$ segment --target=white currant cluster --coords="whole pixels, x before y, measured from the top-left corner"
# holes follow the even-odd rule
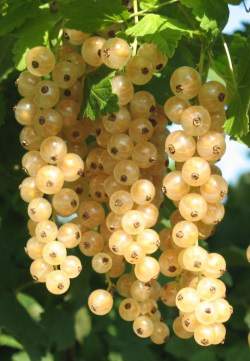
[[[104,274],[109,285],[107,289],[97,289],[90,294],[88,304],[91,311],[97,315],[106,315],[113,308],[113,291],[116,290],[123,299],[119,307],[119,313],[122,319],[133,322],[133,329],[136,335],[143,338],[150,337],[154,344],[163,344],[169,335],[169,328],[163,321],[158,306],[158,300],[171,307],[177,305],[181,315],[173,322],[174,333],[183,338],[194,337],[198,343],[205,346],[223,341],[225,334],[223,323],[230,317],[231,307],[224,299],[226,286],[218,279],[225,270],[225,261],[222,256],[214,253],[210,254],[198,245],[198,239],[205,239],[210,235],[214,226],[224,216],[224,208],[221,203],[227,192],[227,186],[214,164],[225,152],[225,143],[222,128],[225,117],[224,111],[225,89],[220,83],[211,82],[201,86],[200,76],[194,69],[183,67],[176,70],[171,78],[171,88],[176,95],[165,102],[164,108],[159,106],[151,93],[143,90],[135,91],[134,86],[145,84],[166,65],[167,59],[154,44],[142,44],[134,57],[128,42],[116,37],[108,38],[105,32],[96,37],[73,29],[65,29],[63,33],[63,43],[55,53],[45,47],[36,47],[28,51],[26,58],[27,70],[20,75],[17,81],[18,91],[23,98],[15,107],[16,120],[23,126],[20,135],[20,142],[27,152],[22,159],[22,165],[28,175],[20,185],[20,193],[23,200],[28,203],[28,228],[31,236],[26,245],[26,252],[32,260],[30,271],[35,281],[45,283],[48,290],[54,294],[64,294],[70,286],[70,279],[78,276],[82,268],[79,258],[74,255],[66,255],[70,250],[78,246],[83,255],[91,258],[92,269],[99,274]],[[113,92],[118,97],[119,111],[105,115],[93,123],[79,114],[83,100],[83,86],[85,75],[102,65],[117,71],[111,82]],[[164,193],[180,208],[171,215],[172,229],[163,229],[159,234],[152,228],[157,224],[160,206],[164,199]],[[184,130],[168,133],[166,129],[168,120],[182,125]],[[176,170],[166,175],[166,162],[169,155],[176,163]],[[160,273],[177,279],[162,286],[157,280]],[[199,94],[200,106],[188,102]],[[153,254],[160,249],[162,253],[158,260]]]
[[[188,338],[193,336],[198,344],[205,346],[222,343],[225,337],[226,331],[223,324],[230,318],[232,311],[230,304],[225,300],[226,288],[223,282],[218,279],[226,270],[226,263],[224,258],[216,253],[209,253],[198,244],[198,240],[206,239],[210,236],[216,224],[220,222],[224,215],[224,207],[222,203],[227,194],[228,187],[218,168],[214,164],[223,156],[226,147],[223,126],[225,119],[225,111],[226,89],[221,83],[210,81],[202,85],[199,73],[190,67],[180,67],[171,75],[170,86],[175,95],[166,101],[164,108],[167,117],[174,123],[181,125],[182,129],[174,131],[167,137],[165,146],[168,156],[175,161],[175,170],[167,174],[163,180],[163,191],[166,196],[173,201],[178,208],[171,217],[171,229],[163,230],[160,235],[164,249],[159,261],[162,273],[169,277],[176,277],[180,279],[166,285],[162,296],[163,302],[170,306],[176,305],[180,312],[180,316],[175,321],[173,327],[174,331],[179,337]],[[193,99],[198,97],[197,101]]]

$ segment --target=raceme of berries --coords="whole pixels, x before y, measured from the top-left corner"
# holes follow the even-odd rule
[[[147,84],[155,74],[165,67],[168,60],[155,44],[147,43],[141,44],[136,55],[132,55],[132,48],[125,40],[117,37],[108,37],[104,31],[95,36],[73,29],[64,29],[61,45],[55,54],[50,49],[40,46],[30,49],[26,56],[26,69],[17,80],[18,93],[23,97],[14,108],[16,121],[23,127],[20,133],[20,143],[26,151],[21,161],[26,177],[20,185],[20,196],[26,202],[29,219],[27,225],[30,236],[25,248],[27,255],[31,258],[30,273],[35,282],[44,283],[48,291],[55,295],[61,295],[68,291],[71,281],[82,273],[82,257],[90,257],[92,271],[104,275],[108,285],[107,289],[97,289],[90,293],[88,300],[89,309],[96,315],[106,315],[113,308],[115,291],[119,294],[120,302],[118,312],[123,320],[131,322],[134,333],[141,338],[150,338],[154,344],[163,344],[170,335],[170,330],[163,319],[159,306],[160,302],[169,307],[178,307],[180,314],[173,324],[174,333],[183,339],[193,337],[202,346],[222,343],[226,333],[224,325],[232,313],[232,308],[225,299],[226,289],[220,278],[226,270],[225,258],[216,253],[210,253],[198,245],[198,241],[210,236],[215,226],[224,216],[223,201],[227,195],[228,188],[225,180],[216,170],[214,164],[225,153],[225,142],[222,130],[225,114],[226,89],[215,81],[202,85],[199,73],[194,69],[184,66],[175,70],[170,80],[170,87],[175,95],[167,99],[163,107],[157,103],[152,93],[135,86]],[[101,116],[95,123],[83,117],[80,112],[83,100],[83,85],[86,74],[102,65],[114,70],[111,86],[113,93],[117,95],[119,107],[118,111]],[[159,209],[166,195],[178,208],[170,217],[171,229],[163,229],[158,233],[154,227],[159,225]],[[169,120],[180,125],[184,129],[169,133],[166,128]],[[175,170],[166,173],[169,156],[175,163]],[[159,275],[173,278],[170,282],[160,284]],[[200,105],[193,105],[193,100],[197,97]]]
[[[199,245],[199,240],[207,239],[212,233],[216,225],[223,219],[225,211],[222,203],[228,193],[228,186],[222,175],[218,173],[215,164],[225,153],[225,136],[223,132],[223,124],[225,120],[224,108],[227,95],[225,86],[213,80],[202,85],[199,73],[195,70],[185,66],[176,69],[170,80],[170,86],[175,96],[168,98],[164,105],[164,112],[171,121],[180,125],[183,130],[175,130],[166,137],[165,149],[167,154],[175,163],[175,169],[169,172],[163,179],[163,191],[166,197],[172,200],[177,208],[170,217],[171,228],[160,233],[160,237],[164,244],[160,258],[161,272],[169,277],[178,275],[179,281],[174,281],[165,285],[163,289],[162,300],[165,304],[171,307],[176,305],[180,313],[173,323],[174,334],[183,339],[193,337],[200,346],[208,346],[223,343],[226,335],[226,330],[224,324],[230,317],[233,311],[232,306],[225,300],[226,294],[226,285],[219,279],[226,270],[226,263],[224,258],[216,253],[210,253]],[[191,105],[190,101],[197,97],[196,105]]]

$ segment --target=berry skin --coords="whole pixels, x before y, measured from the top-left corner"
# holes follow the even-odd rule
[[[147,316],[140,316],[136,318],[133,323],[133,329],[136,335],[142,338],[146,338],[150,337],[153,333],[154,329],[154,325],[150,318]]]
[[[48,291],[55,295],[60,295],[65,293],[69,289],[70,283],[70,282],[69,278],[66,273],[60,270],[56,270],[49,273],[46,278],[46,286],[48,290]]]
[[[110,312],[113,306],[113,300],[112,296],[108,291],[100,289],[97,289],[91,293],[88,299],[88,305],[91,311],[92,312],[97,315],[102,316],[100,315],[105,315]]]
[[[127,77],[122,75],[119,75],[114,77],[111,81],[112,87],[112,92],[118,96],[119,106],[124,106],[128,104],[133,98],[134,94],[134,88],[132,83]]]
[[[17,84],[18,91],[21,96],[29,98],[33,96],[34,92],[35,86],[38,82],[40,79],[40,78],[32,74],[28,71],[23,71],[19,76],[16,82]]]
[[[147,83],[152,79],[153,75],[153,66],[150,60],[140,56],[135,56],[130,60],[126,66],[125,72],[126,76],[130,79],[133,84],[138,85],[143,85]]]
[[[183,162],[187,160],[193,156],[195,152],[196,146],[194,138],[192,136],[188,135],[183,131],[174,131],[166,138],[165,149],[169,157],[178,162]]]
[[[119,69],[125,66],[128,61],[130,58],[131,54],[131,50],[127,42],[124,40],[120,38],[113,38],[106,40],[101,50],[101,58],[104,64],[110,68],[115,69]]]
[[[52,213],[52,208],[50,204],[46,199],[42,198],[35,198],[29,203],[28,210],[28,214],[32,221],[33,220],[35,222],[40,222],[49,219]]]
[[[70,248],[68,249],[74,248],[79,245],[79,244],[81,240],[81,231],[79,227],[75,224],[70,222],[68,222],[64,224],[59,228],[57,236],[58,241],[64,244],[66,248]]]
[[[123,320],[128,321],[133,321],[139,316],[140,312],[140,307],[138,302],[132,298],[126,298],[120,303],[119,308],[119,314]]]
[[[27,52],[25,60],[28,71],[33,75],[38,76],[44,76],[49,74],[53,69],[55,65],[55,57],[53,53],[48,48],[40,46],[31,49]]]
[[[201,186],[205,184],[208,180],[211,174],[211,171],[210,166],[208,162],[202,158],[198,157],[192,157],[184,163],[181,174],[184,181],[189,185],[193,187]]]
[[[174,94],[182,99],[187,100],[191,99],[198,95],[201,85],[201,79],[199,73],[194,69],[186,66],[182,66],[184,67],[177,68],[172,75],[170,81],[170,85],[171,89]]]
[[[138,180],[132,185],[131,190],[131,195],[134,202],[140,205],[145,205],[149,203],[151,203],[154,198],[155,194],[155,188],[153,183],[145,179],[141,179],[139,180]]]
[[[59,265],[65,260],[67,252],[66,253],[66,248],[63,243],[56,241],[52,241],[47,243],[46,243],[43,249],[43,258],[48,264],[53,265]]]
[[[220,83],[216,81],[210,81],[206,83],[200,88],[200,89],[198,98],[201,105],[205,107],[209,112],[213,112],[214,113],[223,110],[227,99],[227,92],[225,86]]]
[[[179,210],[181,215],[185,220],[190,221],[198,221],[202,219],[206,215],[208,208],[208,206],[204,198],[200,195],[196,193],[190,193],[186,195],[180,200],[179,206]]]
[[[30,126],[33,124],[33,120],[38,110],[36,105],[33,101],[28,98],[24,98],[20,100],[14,108],[15,116],[16,119],[18,123],[24,126],[25,125]]]
[[[42,258],[37,258],[31,263],[30,268],[30,272],[33,279],[37,282],[44,283],[46,280],[47,275],[53,270],[53,268],[52,266],[47,264]]]
[[[64,181],[64,177],[63,173],[58,167],[51,165],[47,165],[39,169],[36,175],[36,184],[38,189],[42,192],[46,194],[54,194],[60,191],[62,188]]]
[[[38,82],[35,88],[34,95],[34,99],[33,97],[34,102],[38,107],[47,109],[53,107],[58,103],[60,95],[59,87],[56,84],[56,83],[50,80],[43,80],[39,82]]]
[[[182,99],[176,96],[173,96],[166,101],[164,105],[164,112],[168,119],[174,123],[179,124],[181,123],[181,118],[183,113],[185,109],[189,107],[189,102],[184,99]]]
[[[101,51],[102,47],[105,42],[105,39],[97,36],[92,36],[85,40],[82,46],[81,53],[83,58],[86,63],[94,67],[98,67],[102,64]]]
[[[179,201],[184,196],[189,193],[190,189],[190,187],[184,180],[180,171],[173,171],[169,173],[163,178],[163,185],[162,189],[164,194],[170,199],[174,201]]]
[[[188,135],[195,136],[199,136],[203,135],[210,129],[211,123],[211,118],[207,109],[201,106],[190,106],[182,112],[180,121],[182,126],[184,130]]]

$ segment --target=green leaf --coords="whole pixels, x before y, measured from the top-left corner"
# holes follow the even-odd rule
[[[19,341],[30,357],[31,361],[35,361],[40,360],[44,353],[44,349],[43,348],[46,344],[46,336],[43,332],[40,326],[33,320],[30,317],[23,307],[19,304],[15,297],[13,293],[2,292],[0,300],[0,307],[1,311],[0,316],[0,327],[2,327],[10,334]]]
[[[42,315],[42,319],[41,323],[45,330],[49,330],[48,335],[48,339],[49,337],[48,343],[50,347],[56,347],[57,351],[61,351],[71,347],[74,344],[75,340],[74,321],[73,314],[70,310],[66,310],[59,308],[51,307]]]
[[[179,41],[183,35],[188,35],[192,37],[193,31],[188,28],[176,20],[164,16],[153,14],[149,14],[144,17],[138,23],[131,27],[126,30],[126,35],[136,37],[142,42],[152,42],[156,44],[161,51],[169,57],[172,57],[174,53]]]
[[[228,20],[229,14],[229,10],[227,4],[223,1],[205,0],[207,1],[201,0],[179,0],[183,5],[189,8],[191,8],[196,20],[200,22],[200,26],[204,31],[210,32],[214,35],[218,35],[220,29],[223,29],[226,24]]]
[[[112,93],[111,80],[115,73],[103,67],[102,66],[99,70],[94,73],[89,75],[86,79],[85,83],[86,95],[86,99],[84,111],[84,115],[92,120],[96,119],[102,115],[118,111],[119,108],[118,103],[118,99],[116,95]]]
[[[114,22],[118,23],[122,20],[128,18],[129,14],[127,10],[123,7],[120,0],[110,1],[112,0],[97,0],[93,1],[85,0],[78,1],[80,0],[64,0],[64,5],[62,1],[62,13],[67,21],[67,27],[76,29],[81,30],[87,32],[95,32],[101,28],[108,25],[112,25]]]
[[[82,343],[85,337],[88,336],[91,330],[91,320],[90,316],[85,307],[81,307],[77,312],[75,315],[75,330],[76,338],[79,343]]]
[[[6,109],[6,104],[4,95],[0,93],[0,127],[5,123]]]
[[[41,317],[41,315],[44,311],[40,304],[32,297],[26,294],[22,293],[18,293],[17,295],[17,299],[21,305],[25,308],[28,313],[34,320],[39,321]]]
[[[23,348],[21,344],[13,337],[9,335],[4,334],[0,334],[0,346],[3,346],[17,349],[21,350]]]
[[[4,80],[14,68],[12,58],[12,48],[15,41],[15,37],[11,34],[8,34],[3,37],[0,38],[0,46],[1,50],[0,57],[0,65],[1,63],[0,72],[0,81]]]
[[[0,21],[0,36],[2,36],[11,32],[15,29],[23,25],[26,21],[28,19],[36,16],[38,9],[37,3],[31,0],[27,0],[25,1],[18,1],[10,3],[5,14],[1,16]]]
[[[142,2],[141,0],[139,4],[140,8],[140,9],[145,10],[152,9],[152,7],[155,7],[153,6],[158,5],[159,1],[160,0],[142,0]]]
[[[53,14],[47,9],[40,9],[38,13],[36,18],[32,19],[19,29],[17,40],[15,43],[13,48],[14,62],[18,70],[22,71],[25,67],[25,55],[27,50],[35,46],[46,45],[47,32],[53,28],[60,19],[60,14]]]
[[[224,126],[225,132],[231,136],[238,139],[242,139],[245,143],[250,144],[247,135],[249,131],[249,121],[250,99],[250,76],[248,60],[250,55],[250,40],[240,34],[236,34],[226,42],[227,43],[232,61],[233,67],[233,74],[229,67],[227,56],[224,54],[216,57],[212,65],[215,71],[225,80],[229,95],[229,107],[227,111],[227,119]]]
[[[27,353],[25,352],[17,352],[19,353],[15,353],[12,358],[12,361],[30,361],[30,359]]]

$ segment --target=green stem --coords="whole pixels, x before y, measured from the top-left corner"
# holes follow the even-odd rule
[[[133,0],[133,4],[134,16],[134,21],[136,25],[139,21],[139,16],[134,14],[138,13],[138,0]],[[138,41],[137,42],[137,37],[135,37],[132,47],[133,49],[133,54],[131,55],[135,56],[137,51]]]
[[[38,284],[34,281],[30,281],[30,282],[25,283],[16,288],[15,293],[18,293],[28,288],[34,286],[32,285]]]
[[[221,34],[221,38],[225,52],[227,59],[229,69],[231,73],[231,76],[233,81],[234,89],[237,89],[237,82],[235,76],[235,74],[231,57],[229,49],[225,39],[223,35],[224,34]]]
[[[166,1],[160,4],[144,10],[138,11],[139,10],[135,11],[134,12],[134,13],[130,15],[130,18],[141,16],[143,16],[143,15],[152,11],[157,10],[165,6],[173,4],[179,2],[179,0],[169,0],[171,1]]]
[[[201,46],[200,59],[198,67],[199,72],[202,78],[203,78],[203,74],[204,66],[205,56],[204,45],[203,42]]]

